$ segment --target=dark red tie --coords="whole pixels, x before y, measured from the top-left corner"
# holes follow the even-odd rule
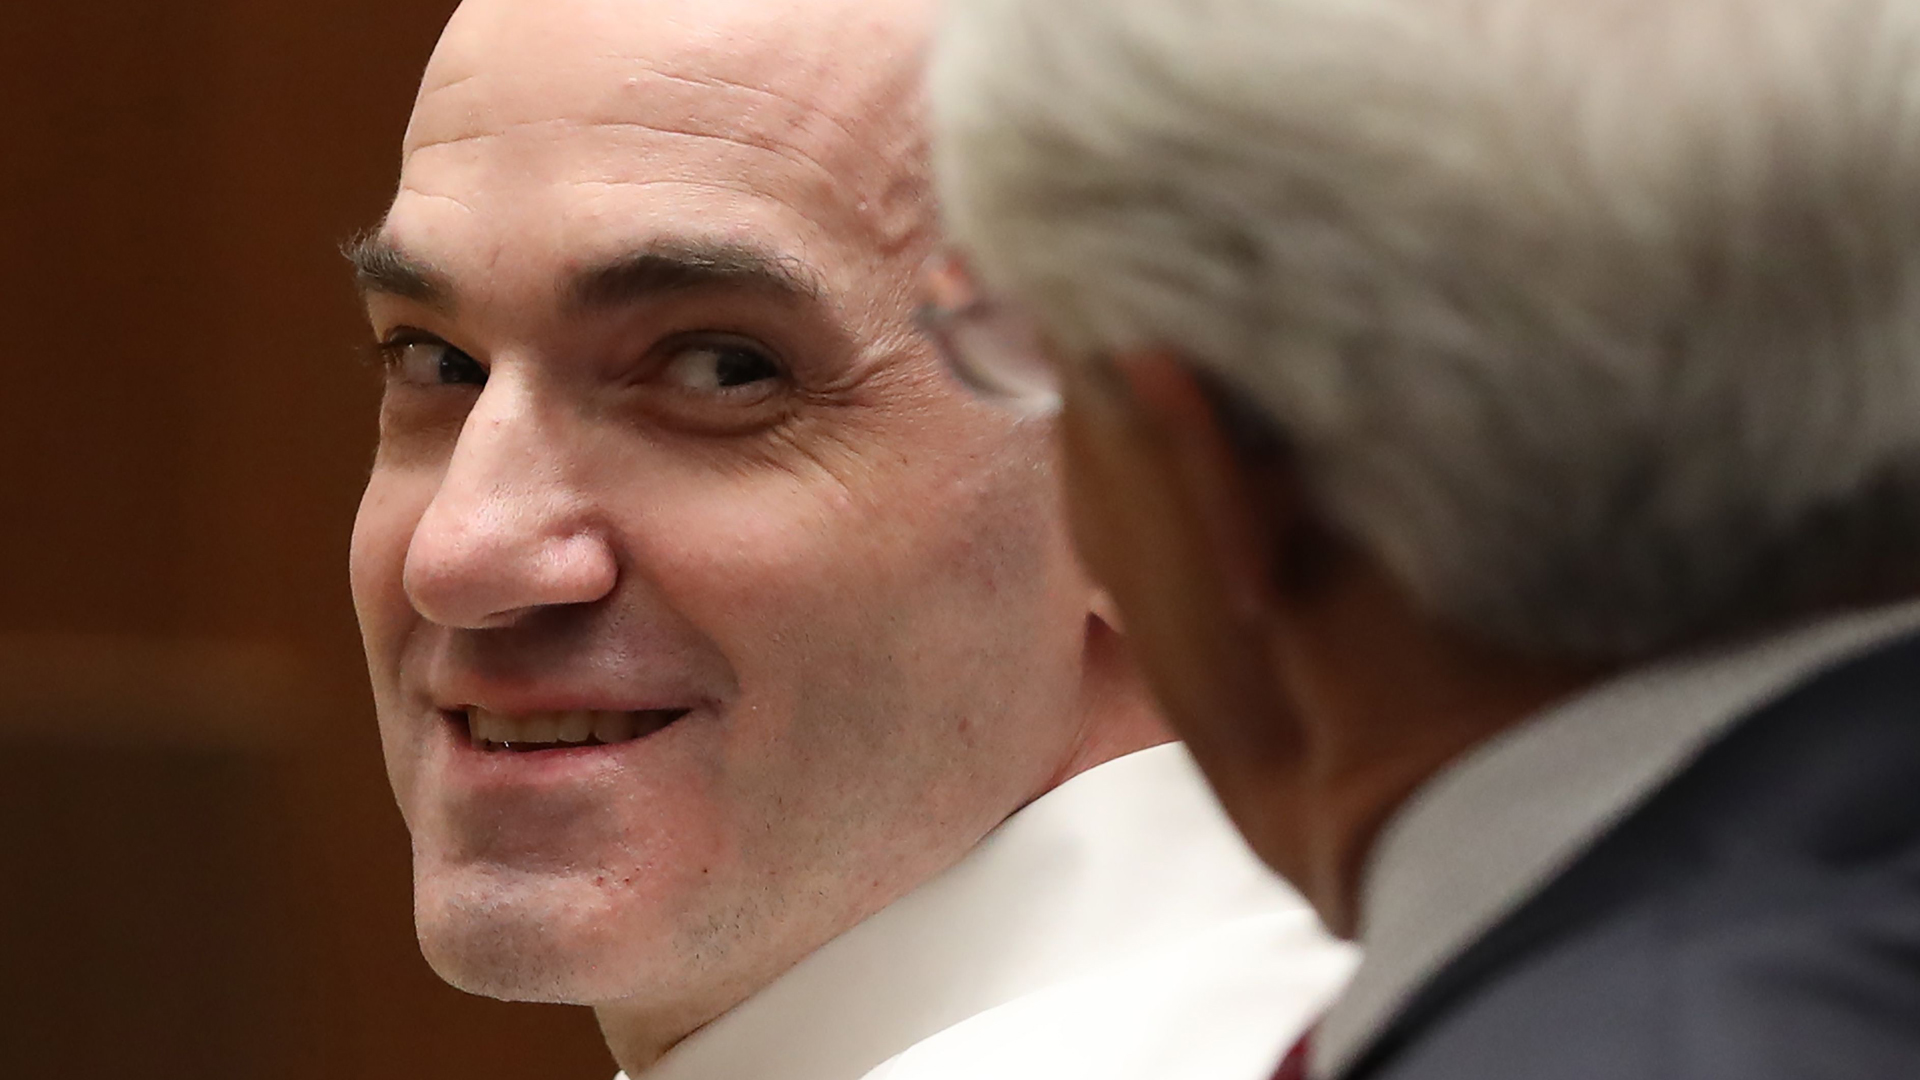
[[[1307,1064],[1313,1029],[1309,1028],[1295,1043],[1283,1059],[1272,1080],[1308,1080]]]

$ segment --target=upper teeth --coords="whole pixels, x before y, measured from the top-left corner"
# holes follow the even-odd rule
[[[468,710],[469,731],[475,743],[581,744],[593,739],[603,743],[616,743],[632,740],[640,734],[640,720],[633,712],[589,710],[509,714],[473,707]]]

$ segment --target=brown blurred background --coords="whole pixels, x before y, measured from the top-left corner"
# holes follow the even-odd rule
[[[383,210],[414,85],[452,0],[145,0],[8,0],[0,14],[0,410],[0,1078],[595,1078],[613,1071],[585,1010],[482,1002],[442,986],[420,960],[412,935],[405,835],[385,787],[344,576],[346,540],[372,440],[376,382],[359,358],[364,332],[336,244]]]

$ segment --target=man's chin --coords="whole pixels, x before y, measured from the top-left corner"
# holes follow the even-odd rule
[[[657,938],[663,955],[647,955],[645,935],[621,935],[614,930],[629,925],[605,895],[591,886],[545,875],[532,875],[538,880],[516,880],[498,873],[453,872],[424,876],[416,880],[415,922],[423,955],[436,973],[450,985],[472,994],[513,1001],[588,1005],[631,998],[673,966],[671,941]]]

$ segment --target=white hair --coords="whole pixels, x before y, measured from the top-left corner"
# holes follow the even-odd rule
[[[1145,344],[1174,346],[1251,400],[1291,445],[1323,509],[1438,614],[1511,647],[1545,655],[1620,660],[1840,602],[1920,561],[1920,4],[1907,0],[954,0],[931,74],[938,183],[950,227],[989,284],[1018,294],[1071,357]]]

